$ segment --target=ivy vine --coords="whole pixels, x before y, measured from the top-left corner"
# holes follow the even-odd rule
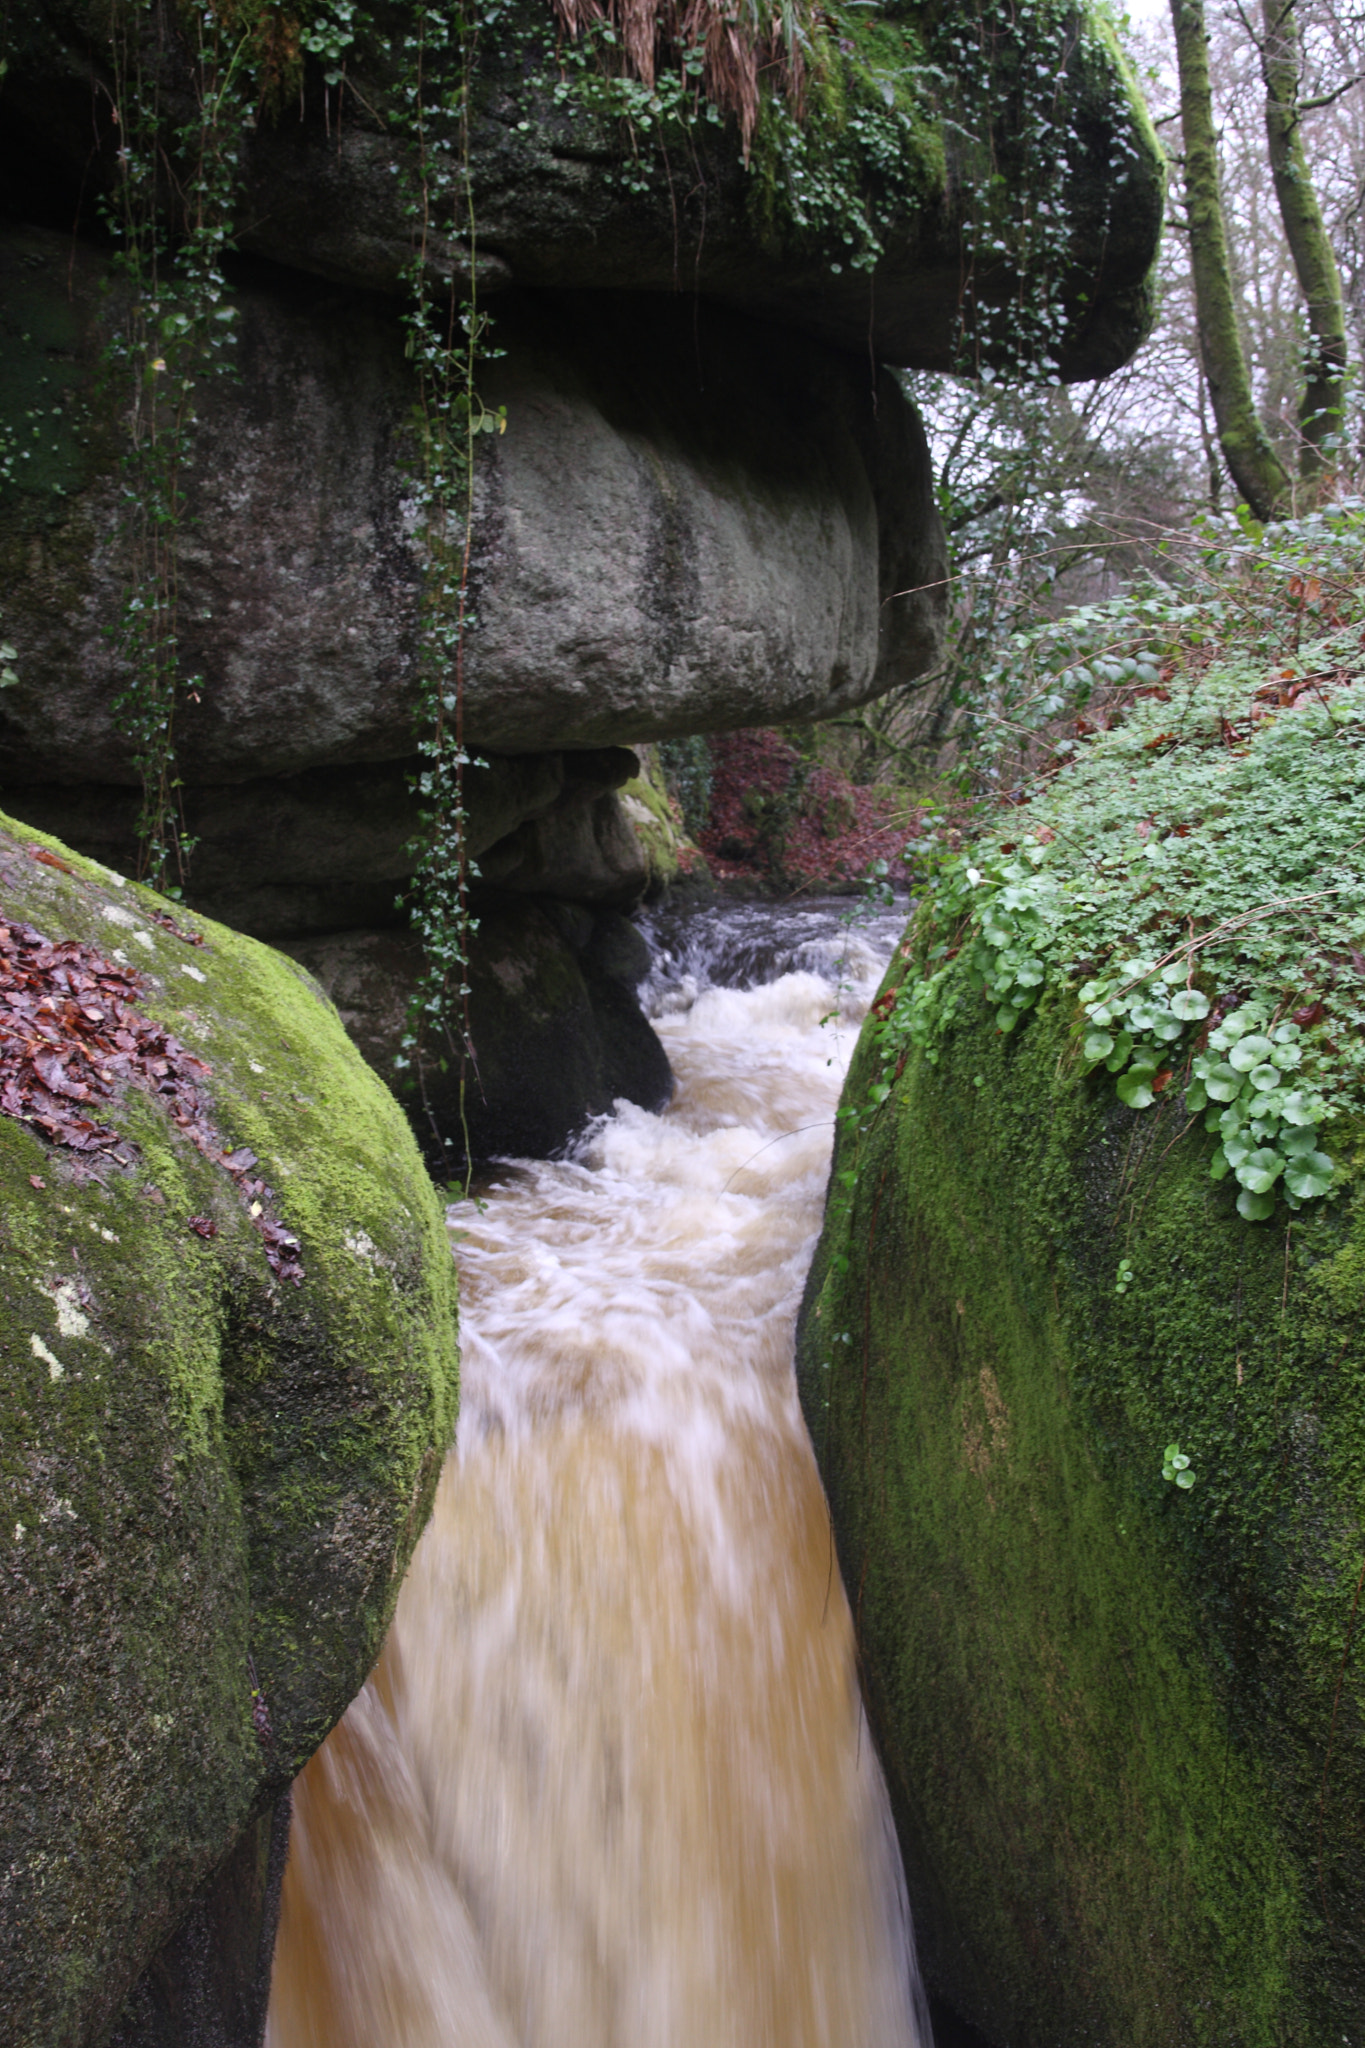
[[[118,174],[104,217],[115,239],[122,316],[107,350],[106,369],[128,428],[122,467],[127,581],[116,633],[124,680],[114,707],[140,779],[139,873],[171,896],[183,894],[194,846],[186,828],[176,747],[176,711],[205,687],[183,664],[179,567],[199,410],[208,383],[229,368],[237,314],[222,267],[231,245],[244,131],[302,85],[305,59],[317,60],[326,92],[345,90],[349,62],[376,24],[356,0],[317,0],[293,10],[254,0],[112,0],[109,19]],[[391,126],[409,146],[397,167],[412,235],[404,325],[414,381],[408,482],[425,567],[417,633],[418,831],[406,904],[424,956],[398,1066],[422,1078],[420,1051],[438,1041],[465,1067],[468,945],[472,933],[463,795],[463,698],[476,438],[506,424],[477,397],[476,367],[492,351],[477,297],[476,224],[469,170],[469,114],[479,35],[503,18],[502,0],[444,6],[407,6]],[[193,114],[169,119],[164,88],[173,50],[178,64],[188,55]],[[469,251],[469,278],[438,277],[431,246],[437,236]],[[23,450],[4,451],[11,468]]]
[[[413,145],[405,202],[413,228],[413,256],[408,268],[407,353],[416,371],[417,393],[412,415],[414,460],[411,482],[427,557],[418,638],[419,834],[411,848],[415,869],[406,898],[412,928],[423,944],[423,968],[412,997],[397,1066],[425,1092],[425,1053],[457,1066],[461,1108],[470,1053],[468,958],[476,920],[471,916],[463,779],[471,760],[462,736],[466,643],[474,618],[470,603],[469,574],[474,518],[475,449],[479,436],[505,430],[505,409],[490,410],[478,398],[477,365],[493,353],[487,317],[478,306],[477,222],[470,174],[469,121],[479,35],[501,17],[496,2],[481,9],[419,5],[403,46],[402,123]],[[463,285],[452,275],[435,285],[429,245],[437,233],[467,250],[468,276]],[[434,1137],[447,1150],[454,1146],[430,1117]]]
[[[226,367],[236,316],[221,265],[230,242],[242,130],[249,116],[252,24],[231,8],[198,4],[176,10],[179,41],[189,40],[195,112],[190,120],[168,126],[163,116],[160,57],[171,28],[161,0],[116,0],[109,13],[118,176],[104,216],[116,242],[115,268],[123,288],[123,314],[106,351],[106,369],[116,384],[128,431],[122,463],[126,584],[116,636],[126,678],[114,707],[116,721],[129,743],[142,789],[138,819],[139,875],[172,896],[182,895],[193,847],[186,830],[174,739],[177,707],[202,691],[203,678],[182,673],[179,558],[199,401],[205,382]],[[174,208],[168,188],[168,166],[176,167]]]

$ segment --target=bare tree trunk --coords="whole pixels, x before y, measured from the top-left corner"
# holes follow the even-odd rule
[[[1324,468],[1323,441],[1341,426],[1347,353],[1346,325],[1340,276],[1311,178],[1303,145],[1299,106],[1300,52],[1294,0],[1261,0],[1265,35],[1261,50],[1266,92],[1265,118],[1271,168],[1288,246],[1306,305],[1312,342],[1300,404],[1300,474],[1309,478]]]
[[[1292,482],[1262,427],[1253,402],[1250,380],[1236,317],[1219,181],[1203,0],[1170,0],[1179,69],[1186,201],[1194,287],[1201,352],[1221,448],[1234,483],[1258,519],[1268,519],[1285,509]]]

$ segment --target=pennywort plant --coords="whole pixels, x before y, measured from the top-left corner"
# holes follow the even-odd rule
[[[1335,1136],[1365,1111],[1365,667],[1355,635],[1305,645],[1293,677],[1233,657],[1131,706],[1122,726],[1081,743],[1070,764],[990,820],[969,847],[920,848],[921,901],[909,942],[916,967],[876,1017],[883,1073],[913,1050],[935,1064],[954,1019],[985,1002],[1000,1033],[1020,1031],[1046,996],[1072,1016],[1074,1059],[1137,1114],[1172,1100],[1212,1138],[1209,1173],[1236,1184],[1238,1212],[1250,1222],[1330,1197],[1343,1169]]]

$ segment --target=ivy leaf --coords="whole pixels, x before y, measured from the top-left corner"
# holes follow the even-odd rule
[[[1290,1160],[1285,1167],[1285,1185],[1300,1201],[1319,1198],[1329,1193],[1335,1164],[1329,1156],[1316,1149]]]
[[[1178,990],[1171,998],[1171,1011],[1175,1017],[1185,1022],[1199,1020],[1208,1015],[1211,1006],[1208,998],[1199,990],[1192,988]]]

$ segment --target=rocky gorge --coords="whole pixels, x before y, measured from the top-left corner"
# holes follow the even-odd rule
[[[136,290],[115,229],[139,89],[158,126],[154,196],[165,263],[193,242],[188,164],[205,94],[193,23],[226,22],[264,68],[233,148],[220,306],[234,336],[228,367],[195,387],[183,508],[173,540],[175,599],[174,795],[190,855],[174,917],[249,970],[200,1021],[250,1074],[301,1003],[309,1021],[289,1036],[290,1087],[329,1113],[277,1143],[257,1133],[246,1080],[239,1132],[291,1198],[353,1129],[370,1131],[371,1190],[301,1203],[305,1300],[348,1230],[375,1251],[345,1256],[325,1363],[283,1321],[293,1283],[227,1278],[190,1405],[158,1379],[164,1471],[202,1474],[206,1520],[184,1557],[237,1556],[236,1577],[147,1625],[228,1644],[213,1772],[176,1751],[126,1801],[166,1804],[144,1831],[112,1831],[98,1882],[79,1898],[38,1886],[16,1906],[5,2019],[20,2043],[256,2039],[273,1802],[369,1668],[452,1425],[454,1316],[428,1242],[436,1203],[389,1094],[423,965],[407,910],[424,810],[419,641],[435,556],[414,484],[412,134],[404,110],[413,9],[379,7],[352,36],[352,10],[95,8],[49,0],[6,23],[0,91],[0,518],[0,799],[10,816],[6,912],[53,942],[91,942],[139,868],[143,793],[126,660],[130,406],[120,342]],[[642,942],[627,914],[666,881],[678,837],[647,748],[675,736],[832,716],[932,671],[946,618],[946,554],[924,433],[896,370],[996,365],[1062,379],[1105,375],[1141,340],[1163,197],[1159,150],[1107,29],[1069,10],[990,32],[988,60],[950,62],[949,24],[897,7],[829,17],[817,81],[799,118],[774,95],[752,136],[725,113],[641,125],[547,7],[521,0],[489,11],[469,58],[463,163],[476,239],[454,214],[422,243],[427,273],[493,314],[477,394],[490,423],[475,452],[458,710],[472,930],[465,972],[470,1071],[428,1043],[403,1100],[430,1164],[553,1151],[618,1098],[657,1108],[672,1087],[666,1054],[636,1001]],[[38,1701],[23,1819],[4,1821],[24,1870],[87,1797],[73,1748],[52,1748]],[[10,1349],[35,1361],[6,1479],[19,1489],[55,1458],[49,1492],[65,1501],[41,1355],[20,1330]],[[1068,124],[1045,161],[1024,132],[1020,77],[1041,36]],[[177,1220],[197,1275],[236,1242],[189,1159]],[[137,1492],[147,1423],[94,1420],[109,1499]],[[150,1759],[176,1701],[145,1688],[118,1705],[119,1743]],[[298,1371],[279,1408],[290,1451],[261,1450],[242,1420],[281,1359]],[[17,1233],[19,1296],[62,1284],[66,1249]],[[6,1121],[20,1203],[55,1173],[34,1127]],[[122,1244],[141,1193],[119,1178],[75,1192]],[[117,1686],[84,1668],[68,1682],[104,1742]],[[57,1612],[69,1595],[65,1524],[38,1510]],[[115,1600],[106,1662],[131,1671],[151,1654]],[[240,1666],[251,1645],[274,1730],[263,1748]],[[257,1451],[290,1496],[253,1523]],[[318,1606],[359,1616],[320,1647],[297,1616]],[[183,2016],[204,1972],[246,1988]],[[181,944],[129,893],[155,958]],[[346,1291],[361,1282],[389,1302],[377,1332]],[[317,1595],[318,1555],[343,1576],[361,1527],[346,1593]],[[176,1960],[175,1925],[200,1929],[208,1964]],[[367,1464],[370,1412],[387,1415],[396,1443]],[[336,1463],[357,1473],[353,1505],[328,1497]],[[1001,163],[1023,202],[992,216]],[[183,1037],[174,972],[154,993]],[[344,1456],[313,1416],[333,1398]],[[171,1264],[161,1294],[200,1288]],[[270,1329],[238,1363],[236,1331]],[[1029,194],[1048,176],[1045,235]],[[325,993],[374,1074],[339,1035]],[[193,1793],[213,1815],[169,1810]]]

